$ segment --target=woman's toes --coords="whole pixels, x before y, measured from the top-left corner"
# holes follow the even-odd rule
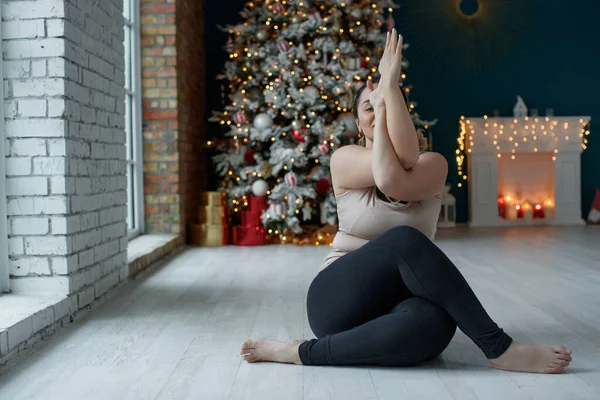
[[[555,365],[565,367],[569,366],[569,362],[565,360],[562,360],[558,359],[553,362]]]
[[[571,353],[571,351],[567,349],[563,346],[553,346],[554,351],[557,353],[561,354],[570,355]]]
[[[257,357],[255,355],[251,354],[247,354],[243,356],[243,360],[248,362],[251,363],[252,363],[257,361]]]
[[[571,355],[565,354],[559,354],[557,357],[557,359],[562,360],[569,362],[573,361]]]
[[[241,348],[241,354],[244,354],[244,351],[247,351],[255,348],[256,347],[254,341],[254,340],[249,339],[242,343]]]

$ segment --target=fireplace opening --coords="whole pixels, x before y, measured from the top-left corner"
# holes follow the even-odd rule
[[[502,153],[498,161],[498,214],[501,219],[512,220],[550,221],[554,219],[555,195],[554,168],[553,152],[523,152],[521,153]]]

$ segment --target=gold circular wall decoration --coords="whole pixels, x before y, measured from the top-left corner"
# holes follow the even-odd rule
[[[405,1],[398,12],[397,28],[405,37],[410,46],[410,53],[415,54],[423,60],[433,63],[439,68],[443,68],[450,73],[466,75],[473,77],[494,69],[506,56],[515,52],[530,31],[530,24],[536,19],[532,15],[533,5],[531,0],[420,0],[416,1]]]

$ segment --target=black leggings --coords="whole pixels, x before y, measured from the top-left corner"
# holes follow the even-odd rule
[[[310,326],[317,338],[301,344],[299,350],[300,361],[306,365],[354,365],[409,366],[431,359],[443,352],[455,334],[457,325],[482,350],[488,359],[497,358],[507,350],[512,340],[489,316],[460,272],[440,249],[424,235],[414,228],[403,226],[391,229],[359,249],[340,258],[319,273],[310,286],[307,298],[307,309]]]

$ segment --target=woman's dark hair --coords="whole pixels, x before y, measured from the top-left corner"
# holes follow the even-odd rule
[[[355,96],[353,102],[353,113],[355,118],[358,119],[358,109],[359,105],[358,103],[361,96],[367,86],[366,82],[356,90]],[[417,129],[417,133],[419,142],[419,148],[421,152],[427,151],[428,145],[427,140],[424,135],[422,129]],[[411,111],[410,106],[407,95],[404,89],[401,87],[401,92],[408,110],[409,112]],[[365,147],[365,139],[364,134],[360,133],[358,137],[358,144]],[[374,79],[373,84],[378,83]]]

